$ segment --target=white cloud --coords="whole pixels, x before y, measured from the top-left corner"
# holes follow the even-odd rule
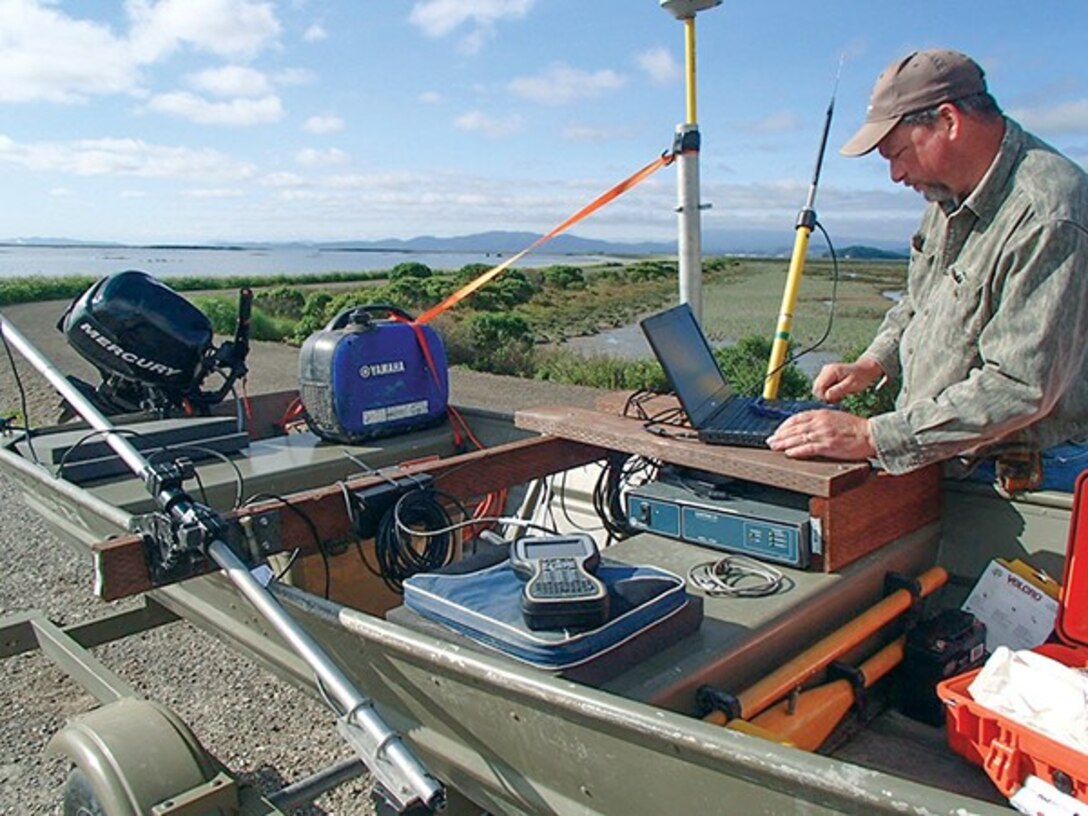
[[[461,130],[472,132],[479,132],[489,137],[496,138],[507,136],[520,131],[523,126],[523,121],[520,116],[514,115],[501,119],[489,116],[478,110],[474,110],[457,117],[454,121],[455,126]]]
[[[325,28],[319,24],[313,24],[307,28],[303,35],[303,41],[310,43],[319,42],[327,39],[328,34]]]
[[[273,80],[277,85],[284,86],[300,86],[313,83],[316,79],[315,73],[307,69],[296,69],[279,70],[272,76]]]
[[[238,162],[237,158],[212,150],[200,150],[151,144],[135,139],[98,139],[67,142],[18,143],[6,136],[0,134],[0,163],[7,163],[38,171],[73,174],[79,176],[129,176],[149,178],[164,178],[234,180],[249,178],[254,172],[252,166]]]
[[[49,195],[54,198],[70,198],[74,196],[74,193],[71,189],[62,187],[56,187],[49,190]]]
[[[341,150],[334,148],[322,150],[308,148],[298,151],[295,155],[295,159],[297,163],[306,166],[325,166],[345,163],[348,159],[347,155]]]
[[[303,125],[303,130],[310,133],[321,135],[342,131],[345,125],[344,120],[338,116],[332,115],[322,115],[309,117]]]
[[[438,91],[426,91],[419,94],[418,98],[420,102],[430,105],[439,104],[443,101],[443,97]]]
[[[252,58],[273,44],[282,31],[272,3],[246,0],[162,0],[154,4],[148,0],[127,0],[126,9],[132,21],[131,43],[135,53],[143,60],[155,61],[183,44],[227,58]]]
[[[129,0],[124,4],[129,30],[118,34],[103,24],[64,13],[57,4],[36,0],[0,0],[0,102],[24,102],[38,100],[62,103],[81,102],[92,96],[122,93],[139,94],[142,80],[141,70],[169,56],[183,45],[229,58],[248,59],[273,45],[281,30],[271,3],[246,0]]]
[[[409,22],[417,27],[428,37],[437,38],[446,36],[466,24],[473,27],[469,33],[463,37],[459,44],[460,50],[468,54],[477,53],[486,41],[494,34],[496,23],[506,19],[516,19],[526,17],[536,0],[418,0],[413,6],[409,16]]]
[[[630,139],[633,135],[622,127],[579,124],[569,124],[563,128],[563,136],[566,141],[583,143],[602,142],[620,139]]]
[[[304,177],[294,173],[280,172],[266,174],[262,179],[261,183],[267,186],[276,187],[300,187],[305,185],[306,181]]]
[[[223,199],[238,198],[244,195],[243,191],[233,188],[199,188],[182,191],[181,195],[188,198],[205,200],[208,199]]]
[[[547,70],[536,76],[515,78],[508,83],[508,88],[517,95],[538,103],[550,105],[565,105],[581,99],[595,98],[609,91],[622,87],[626,81],[626,77],[609,69],[604,69],[593,72],[578,69],[561,62],[551,64]]]
[[[91,95],[122,93],[134,87],[138,80],[138,66],[123,42],[117,38],[103,25],[72,19],[52,8],[30,0],[4,0],[0,5],[0,17],[3,21],[0,39],[0,102],[23,102],[37,100],[66,103],[79,102]]]
[[[760,133],[785,132],[794,131],[799,127],[799,120],[796,114],[790,111],[778,111],[760,119],[746,123],[741,128],[746,131]]]
[[[1010,115],[1023,124],[1026,128],[1051,134],[1080,133],[1088,132],[1088,99],[1081,99],[1046,107],[1024,108],[1010,111]]]
[[[272,95],[251,99],[238,98],[222,102],[214,102],[189,92],[173,92],[154,96],[147,103],[148,109],[186,119],[199,124],[229,126],[248,126],[279,121],[283,118],[284,112],[279,97]]]
[[[657,85],[668,85],[678,80],[684,75],[681,66],[675,61],[671,52],[663,47],[656,47],[642,52],[636,56],[636,61],[639,66],[649,77],[652,82]]]
[[[188,75],[186,79],[190,86],[213,95],[223,97],[246,97],[251,98],[265,96],[271,92],[272,86],[267,77],[261,72],[248,67],[236,65],[230,65],[219,68],[209,69]]]

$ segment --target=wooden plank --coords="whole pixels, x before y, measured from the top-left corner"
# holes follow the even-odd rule
[[[627,452],[724,475],[779,487],[812,496],[833,497],[864,483],[873,471],[868,464],[794,460],[771,450],[709,445],[693,439],[663,437],[646,431],[642,421],[594,410],[565,406],[524,409],[514,416],[517,427],[609,449]]]
[[[846,493],[833,498],[815,497],[810,500],[810,513],[820,522],[824,541],[824,554],[813,567],[831,572],[925,525],[938,521],[941,513],[941,476],[939,464],[930,466],[901,476],[893,476],[883,472],[875,472],[865,483]]]
[[[383,476],[376,475],[357,478],[346,483],[349,490],[361,490],[390,478],[415,474],[432,474],[437,488],[461,501],[470,501],[495,490],[516,486],[535,478],[593,462],[603,457],[607,451],[593,445],[551,437],[534,437],[456,456],[407,464],[395,470],[385,470]],[[222,514],[228,522],[250,514],[277,512],[280,524],[279,551],[298,549],[305,555],[319,552],[317,537],[323,546],[332,546],[355,539],[340,485],[329,485],[283,497],[285,501],[271,500]],[[147,591],[155,587],[145,561],[143,541],[139,536],[129,535],[93,544],[91,548],[95,567],[95,592],[105,600],[113,600]]]

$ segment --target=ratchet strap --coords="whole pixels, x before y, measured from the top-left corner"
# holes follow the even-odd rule
[[[666,152],[591,202],[538,239],[528,247],[488,270],[416,318],[419,323],[425,323],[452,307],[488,283],[527,254],[566,230],[641,182],[659,169],[672,163],[676,156],[677,152]]]

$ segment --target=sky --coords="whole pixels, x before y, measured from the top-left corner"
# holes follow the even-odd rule
[[[135,243],[370,240],[510,230],[543,233],[668,149],[686,116],[684,26],[654,0],[75,0],[0,0],[0,239],[46,237]],[[703,230],[780,230],[788,243],[811,182],[826,111],[834,90],[836,110],[814,209],[834,239],[907,240],[925,205],[915,192],[893,185],[879,156],[846,159],[836,152],[862,120],[872,82],[890,61],[920,47],[952,47],[968,53],[984,67],[991,90],[1007,114],[1088,167],[1088,4],[1077,0],[827,0],[727,0],[695,16],[696,92]],[[676,240],[677,168],[668,166],[570,230],[577,235],[616,241]]]

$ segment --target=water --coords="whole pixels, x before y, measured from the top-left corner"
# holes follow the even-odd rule
[[[594,335],[569,338],[562,343],[561,347],[588,357],[604,355],[623,360],[653,359],[653,352],[638,324],[602,331]],[[812,380],[825,363],[840,361],[841,355],[829,352],[814,351],[802,356],[795,363],[800,370]],[[719,341],[712,341],[712,345],[719,347],[726,347],[736,343],[735,339],[726,338]]]
[[[402,262],[417,261],[435,270],[457,270],[469,263],[499,264],[507,254],[476,252],[349,251],[326,250],[310,247],[232,248],[217,249],[197,248],[30,246],[0,245],[0,278],[22,277],[101,276],[130,269],[137,269],[164,279],[174,276],[243,276],[247,277],[387,270]],[[518,261],[516,266],[526,268],[561,264],[586,265],[611,260],[605,256],[532,253]]]

